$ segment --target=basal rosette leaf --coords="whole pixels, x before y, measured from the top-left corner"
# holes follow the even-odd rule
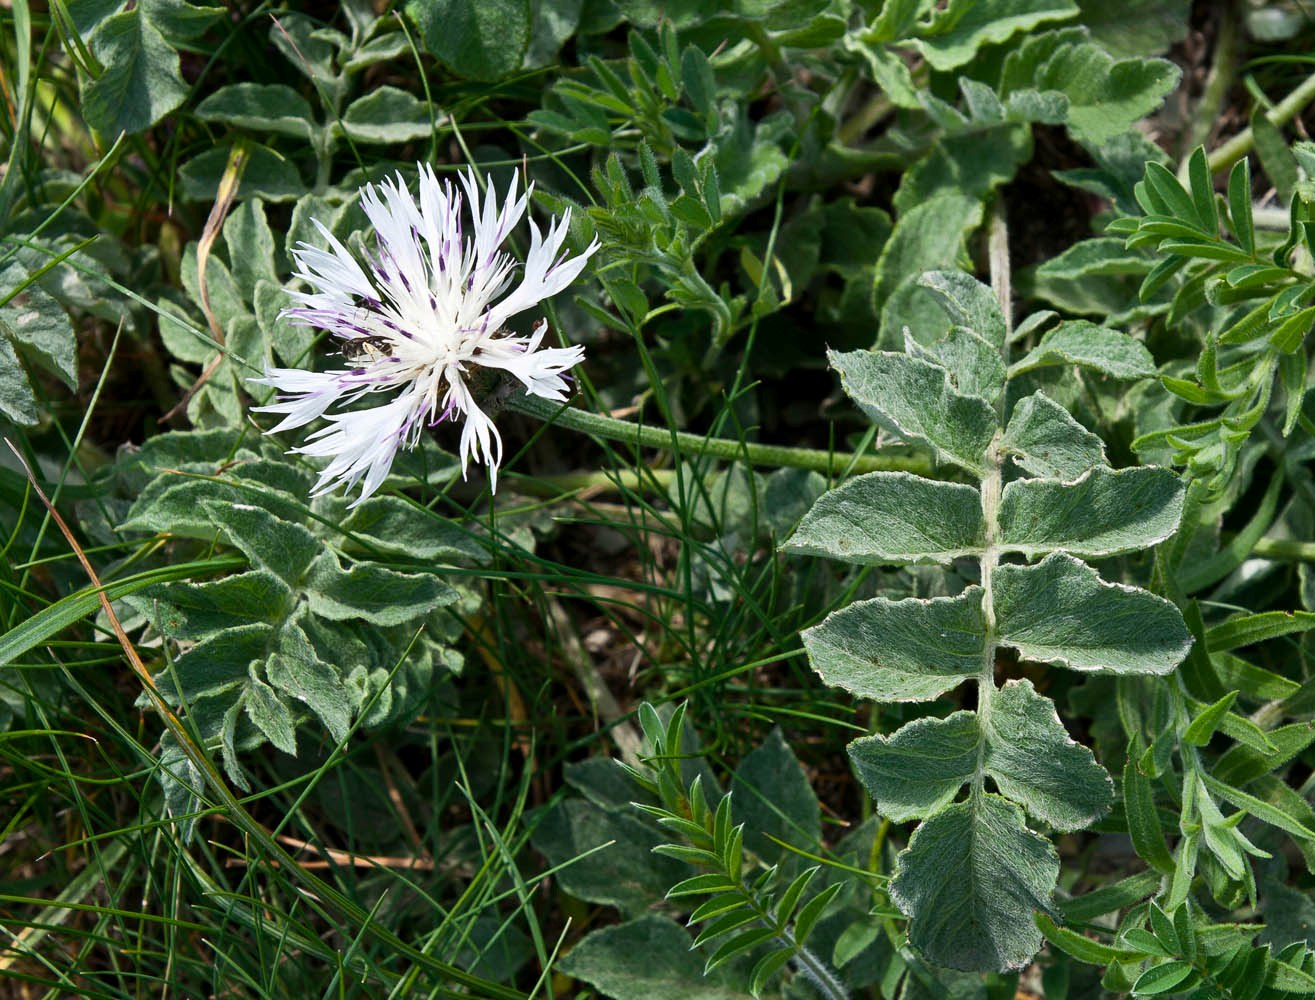
[[[261,506],[208,499],[200,499],[200,506],[216,527],[221,528],[230,542],[247,556],[253,566],[273,573],[290,586],[296,586],[322,549],[322,543],[303,525],[283,520]]]
[[[405,574],[371,563],[356,563],[345,571],[331,552],[323,552],[311,567],[306,584],[308,605],[313,613],[330,621],[363,620],[382,626],[399,625],[413,620],[441,606],[455,602],[458,597],[457,591],[437,577],[430,574]]]
[[[266,570],[253,570],[220,579],[198,583],[185,582],[161,584],[122,599],[128,605],[146,616],[156,630],[171,640],[192,642],[201,641],[221,632],[240,621],[263,622],[273,625],[288,614],[292,606],[293,593],[291,588],[275,574]]]
[[[117,470],[124,490],[136,498],[122,529],[166,533],[184,547],[191,539],[234,546],[252,565],[246,572],[215,580],[158,585],[124,599],[168,640],[185,644],[157,675],[157,684],[168,701],[182,708],[201,737],[219,742],[226,771],[240,784],[246,781],[239,755],[265,743],[295,753],[298,726],[310,717],[336,742],[346,739],[353,723],[370,728],[414,712],[430,688],[435,665],[460,671],[462,656],[452,645],[461,629],[444,608],[471,596],[432,572],[401,572],[376,560],[391,552],[413,562],[480,561],[485,555],[473,536],[433,513],[393,497],[378,497],[346,516],[339,498],[304,499],[311,479],[296,467],[267,459],[263,443],[254,451],[231,430],[161,436],[123,460]],[[392,532],[404,532],[410,543],[400,551]]]

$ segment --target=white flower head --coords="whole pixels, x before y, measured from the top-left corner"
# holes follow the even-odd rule
[[[362,189],[361,204],[375,232],[375,250],[361,261],[320,223],[314,220],[329,249],[302,243],[293,252],[296,272],[313,290],[288,292],[298,304],[283,311],[294,324],[322,329],[341,341],[341,352],[353,367],[322,372],[274,368],[252,381],[279,389],[278,402],[257,409],[285,415],[269,434],[304,425],[322,416],[329,422],[294,452],[331,458],[316,484],[312,495],[362,484],[355,506],[379,489],[399,448],[413,448],[425,428],[446,420],[463,421],[459,450],[464,477],[471,459],[487,464],[493,490],[503,445],[492,419],[478,404],[465,380],[478,368],[500,369],[515,377],[530,394],[563,401],[569,385],[565,372],[583,359],[584,349],[541,347],[548,325],[541,319],[528,336],[507,331],[505,321],[565,289],[577,278],[598,245],[596,240],[578,257],[561,253],[570,220],[569,210],[544,233],[529,219],[531,243],[522,266],[500,247],[525,213],[533,185],[518,197],[515,177],[501,204],[491,182],[481,200],[473,168],[459,176],[468,201],[450,181],[440,182],[428,166],[420,167],[418,202],[399,176]],[[327,412],[337,403],[352,403],[371,393],[393,393],[391,399],[369,408]],[[464,229],[467,202],[470,227]]]

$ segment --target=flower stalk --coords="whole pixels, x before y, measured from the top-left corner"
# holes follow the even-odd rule
[[[799,468],[817,471],[825,475],[857,474],[881,470],[906,471],[927,475],[933,470],[931,460],[923,455],[889,455],[841,452],[766,444],[675,431],[655,426],[646,426],[566,406],[529,395],[517,394],[507,401],[507,408],[567,429],[638,448],[650,448],[682,454],[777,468]]]

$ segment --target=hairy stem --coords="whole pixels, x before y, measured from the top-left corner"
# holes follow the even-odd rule
[[[984,631],[982,661],[978,678],[977,712],[980,729],[977,765],[973,788],[975,795],[983,790],[985,773],[986,735],[990,724],[991,696],[995,689],[994,672],[996,653],[998,647],[993,599],[993,573],[998,563],[997,520],[1002,489],[1004,457],[1000,447],[1003,430],[997,430],[986,455],[987,471],[981,482],[981,503],[985,533],[980,569]],[[993,208],[988,238],[988,250],[991,284],[1005,321],[1005,335],[1000,347],[1002,360],[1007,371],[1009,362],[1009,336],[1012,331],[1012,295],[1007,223],[1003,199],[997,195]],[[996,405],[999,424],[1003,429],[1007,394],[1002,388]]]
[[[794,960],[799,970],[818,990],[828,1000],[847,1000],[848,995],[843,985],[831,970],[808,949],[796,944],[798,951]]]
[[[639,448],[643,447],[772,467],[804,468],[830,475],[846,473],[857,474],[881,470],[908,471],[928,476],[932,472],[930,459],[920,455],[898,456],[837,452],[764,444],[674,431],[658,427],[649,427],[565,406],[530,395],[516,395],[507,401],[508,408],[568,429]]]

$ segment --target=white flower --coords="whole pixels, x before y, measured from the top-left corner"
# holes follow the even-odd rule
[[[584,358],[583,347],[541,348],[548,324],[540,319],[529,336],[512,334],[505,321],[565,289],[575,280],[598,245],[596,240],[578,257],[559,252],[567,234],[570,212],[549,226],[546,236],[530,219],[531,244],[522,267],[500,247],[525,212],[532,186],[518,198],[515,178],[501,206],[491,183],[481,203],[473,169],[459,176],[470,205],[471,229],[465,231],[462,192],[421,166],[418,203],[400,177],[363,188],[360,202],[375,231],[375,253],[360,261],[316,219],[315,224],[330,249],[301,244],[293,252],[299,276],[313,291],[289,291],[298,304],[283,311],[294,324],[322,329],[341,341],[341,351],[354,367],[320,372],[272,368],[254,381],[280,389],[278,402],[257,409],[285,415],[269,434],[302,426],[322,416],[329,422],[294,452],[331,458],[315,485],[313,495],[362,483],[356,505],[379,489],[399,448],[415,446],[424,428],[448,419],[464,421],[459,448],[464,478],[470,459],[487,464],[493,490],[503,442],[492,421],[475,400],[465,380],[478,367],[500,369],[517,378],[529,394],[563,401],[569,384],[565,372]],[[372,408],[328,412],[335,404],[350,403],[374,392],[395,394]]]

